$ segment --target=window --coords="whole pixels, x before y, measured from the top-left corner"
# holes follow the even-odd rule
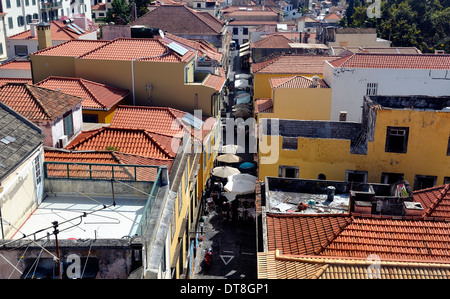
[[[243,33],[244,35],[248,35],[248,28],[243,28]]]
[[[96,114],[84,114],[82,115],[83,119],[83,122],[90,123],[98,123],[98,115]]]
[[[38,187],[41,182],[42,178],[41,173],[41,168],[40,157],[39,155],[34,159],[35,175],[35,183]]]
[[[11,1],[10,0],[6,0],[6,8],[11,8]]]
[[[9,29],[13,29],[13,21],[12,17],[8,17],[8,23]]]
[[[15,50],[15,55],[18,56],[27,56],[28,54],[28,50],[26,45],[16,45],[14,46]]]
[[[63,116],[64,134],[69,138],[74,135],[73,128],[73,123],[72,114],[70,110],[68,113],[67,113]]]
[[[18,16],[17,19],[18,26],[20,27],[24,26],[24,17],[22,16]]]
[[[384,184],[394,184],[400,182],[404,180],[404,174],[402,173],[387,173],[383,172],[381,176],[381,183]]]
[[[238,27],[233,27],[233,35],[238,35]]]
[[[21,0],[16,0],[17,7],[21,7]]]
[[[3,55],[4,51],[3,49],[3,45],[0,41],[0,55]]]
[[[279,177],[292,178],[299,178],[299,169],[298,167],[288,166],[279,166]]]
[[[444,184],[445,185],[446,184],[450,184],[450,177],[444,177],[443,185]]]
[[[25,0],[25,6],[29,6],[29,0]]]
[[[409,132],[409,128],[405,127],[387,127],[385,152],[404,153],[408,152],[407,151],[408,138]]]
[[[429,188],[435,186],[437,181],[437,176],[420,175],[416,175],[415,177],[414,186],[414,190],[419,190]]]
[[[447,156],[450,156],[450,135],[449,138],[447,148]]]
[[[361,171],[351,170],[347,170],[346,173],[346,181],[349,182],[355,182],[366,183],[367,181],[367,175],[368,175],[367,171]]]
[[[297,150],[298,148],[298,139],[294,137],[283,137],[282,145],[282,149],[285,150]]]
[[[369,96],[373,95],[377,95],[378,85],[378,83],[367,83],[366,90],[366,95],[370,95]]]
[[[32,23],[32,16],[31,15],[27,15],[26,18],[26,23],[28,24]]]

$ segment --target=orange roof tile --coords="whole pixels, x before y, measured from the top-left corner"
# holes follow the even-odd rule
[[[271,98],[266,98],[268,99],[255,99],[255,106],[254,110],[255,114],[260,113],[273,113],[273,102]]]
[[[126,89],[122,89],[91,81],[80,78],[51,76],[46,79],[34,85],[55,90],[61,90],[62,92],[83,98],[82,105],[83,109],[104,110],[108,110],[127,96],[130,92]]]
[[[32,84],[32,79],[30,78],[0,78],[0,86],[9,83],[23,83]]]
[[[174,158],[177,152],[180,140],[150,132],[143,130],[119,128],[115,127],[104,127],[94,130],[84,131],[77,136],[66,148],[72,150],[96,150],[103,151],[112,148],[120,152],[158,159],[170,159]]]
[[[341,258],[322,256],[294,255],[281,254],[279,251],[258,252],[258,279],[371,279],[375,278],[380,279],[446,279],[450,278],[450,264],[445,262],[436,263],[428,262],[417,262],[390,260],[384,260],[377,261],[366,258]],[[380,269],[375,271],[374,265],[378,265]]]
[[[136,129],[140,129],[159,134],[174,137],[182,137],[182,129],[185,132],[189,132],[189,128],[180,121],[186,113],[185,112],[168,107],[140,106],[127,106],[119,105],[116,110],[110,125],[112,127]]]
[[[68,40],[77,39],[92,32],[92,31],[84,31],[86,33],[78,34],[67,26],[67,25],[62,22],[58,21],[49,21],[50,27],[52,40]],[[37,34],[33,38],[31,35],[31,30],[28,30],[8,37],[8,39],[21,40],[29,40],[33,39],[37,40]]]
[[[222,90],[227,78],[225,76],[221,76],[213,74],[209,74],[205,79],[203,82],[203,85],[214,88],[217,92],[218,91]]]
[[[72,151],[46,148],[44,152],[44,157],[45,161],[57,162],[78,163],[107,164],[140,165],[151,165],[156,166],[167,165],[170,171],[174,159],[158,159],[145,157],[112,151]],[[69,167],[70,177],[86,178],[91,176],[95,178],[104,178],[102,177],[112,178],[111,167],[102,165],[90,167],[94,170],[91,174],[86,167],[81,165],[72,165]],[[156,178],[157,170],[153,168],[136,168],[136,174],[138,180],[154,181]],[[67,165],[47,164],[47,172],[50,177],[67,177]],[[116,167],[114,170],[114,179],[130,180],[134,180],[134,169]]]
[[[312,83],[313,85],[313,79],[302,76],[294,76],[292,77],[287,77],[273,78],[269,79],[272,88],[313,88]],[[319,79],[318,84],[316,88],[329,88],[328,86],[323,79]]]
[[[0,100],[17,112],[32,121],[49,120],[53,120],[61,116],[66,112],[72,109],[72,108],[83,100],[81,98],[66,94],[59,91],[56,91],[23,83],[8,83],[0,87]]]
[[[424,217],[436,217],[441,218],[450,219],[450,183],[442,186],[436,186],[428,189],[418,190],[413,192],[414,201],[421,203],[424,209]]]
[[[92,40],[70,40],[66,42],[52,47],[51,47],[35,52],[31,55],[50,56],[58,56],[75,57],[79,57],[83,55],[108,43],[110,41]]]
[[[398,69],[450,69],[450,55],[420,54],[397,54],[375,53],[354,53],[354,54],[329,63],[335,67],[358,68],[375,68]]]
[[[255,63],[252,66],[252,73],[260,73],[283,74],[323,74],[324,62],[327,61],[333,61],[339,57],[334,56],[312,55],[280,55],[261,62]]]
[[[259,41],[252,44],[251,47],[254,48],[274,48],[283,49],[292,48],[289,44],[293,41],[282,34],[273,34]],[[297,34],[298,38],[299,34]]]
[[[27,70],[31,70],[31,63],[32,62],[28,61],[13,60],[8,62],[0,64],[0,68],[3,69],[14,69]]]
[[[422,261],[437,261],[450,262],[450,250],[448,246],[450,242],[450,222],[423,220],[395,220],[391,217],[369,217],[365,218],[347,215],[308,215],[294,214],[287,215],[267,214],[267,221],[268,243],[269,250],[281,250],[283,254],[303,255],[315,255],[339,257],[366,258],[371,254],[376,254],[382,259]]]

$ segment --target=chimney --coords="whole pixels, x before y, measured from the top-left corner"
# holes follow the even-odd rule
[[[38,49],[41,50],[52,46],[52,40],[51,35],[50,24],[45,22],[43,22],[36,24],[36,25],[38,40]]]
[[[37,20],[33,20],[31,24],[30,23],[30,27],[31,37],[33,38],[37,36],[36,28],[37,22]]]
[[[421,203],[417,202],[406,202],[405,200],[404,205],[404,215],[407,216],[422,216],[424,212],[424,208],[422,207]]]
[[[313,87],[317,87],[318,85],[318,83],[319,77],[316,75],[312,77],[313,82],[312,85]]]
[[[371,214],[372,212],[372,203],[369,201],[355,201],[354,207],[354,211],[355,213],[366,214]]]

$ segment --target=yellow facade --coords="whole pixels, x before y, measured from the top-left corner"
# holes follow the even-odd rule
[[[98,119],[98,123],[111,123],[113,117],[116,109],[118,105],[123,105],[127,104],[127,102],[125,98],[124,100],[123,100],[106,111],[98,110],[91,110],[83,109],[82,114],[85,115],[97,115]]]
[[[253,79],[254,99],[267,98],[271,98],[272,94],[272,89],[270,83],[270,78],[287,77],[291,77],[299,75],[306,77],[311,78],[316,75],[320,78],[323,78],[323,74],[304,74],[300,73],[296,74],[294,73],[278,74],[259,73],[255,73]]]
[[[260,136],[259,179],[263,179],[267,176],[279,176],[279,166],[287,166],[298,167],[298,174],[300,178],[309,179],[317,179],[319,174],[324,174],[327,180],[346,180],[346,174],[347,170],[367,172],[367,182],[381,183],[382,173],[396,173],[403,174],[405,179],[412,185],[417,176],[435,176],[437,185],[443,184],[445,179],[450,177],[450,158],[447,154],[449,143],[450,121],[450,113],[438,111],[423,111],[407,109],[378,109],[373,140],[368,142],[367,154],[350,154],[350,140],[344,139],[298,137],[297,150],[282,149],[282,136]],[[409,133],[406,153],[400,153],[386,152],[387,127],[409,127]],[[264,163],[271,153],[276,159]]]
[[[331,88],[273,88],[272,96],[273,102],[273,113],[259,113],[257,118],[272,118],[287,119],[310,120],[329,120],[331,111]]]
[[[199,108],[205,116],[218,115],[219,98],[218,93],[214,88],[204,85],[201,80],[194,82],[195,74],[195,58],[187,62],[168,62],[107,60],[95,59],[78,59],[71,57],[67,57],[36,55],[31,55],[33,82],[38,82],[52,75],[59,76],[78,77],[120,88],[129,89],[133,95],[131,104],[171,107],[181,110],[190,112]]]

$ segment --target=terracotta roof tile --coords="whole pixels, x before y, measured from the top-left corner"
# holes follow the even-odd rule
[[[302,76],[292,76],[294,77],[290,77],[270,78],[269,80],[272,88],[313,88],[312,83],[313,85],[313,79]],[[318,84],[316,88],[329,88],[329,87],[325,82],[323,79],[319,79]]]
[[[11,61],[0,64],[0,69],[14,69],[27,70],[31,70],[31,63],[32,62],[28,61],[13,60]]]
[[[66,94],[59,91],[56,91],[23,83],[8,83],[0,87],[0,97],[1,101],[25,117],[32,121],[49,120],[53,120],[61,116],[83,100],[81,98]]]
[[[260,113],[273,113],[273,102],[271,98],[266,98],[268,99],[255,99],[255,106],[254,110],[255,114]]]
[[[396,54],[374,53],[355,53],[353,54],[330,63],[335,67],[358,68],[376,68],[399,69],[450,69],[450,55],[420,54]]]
[[[334,215],[328,216],[318,215],[308,216],[294,215],[282,216],[268,213],[267,218],[268,244],[269,250],[279,249],[284,254],[290,254],[297,255],[301,254],[353,258],[366,258],[371,254],[376,254],[382,259],[421,261],[431,261],[450,262],[450,250],[448,246],[450,242],[450,222],[426,220],[396,220],[391,217],[382,218],[370,217],[365,218],[346,215],[338,216]]]
[[[221,91],[226,81],[226,76],[221,76],[213,74],[209,74],[205,79],[203,82],[203,85],[208,86],[213,88],[217,91]]]
[[[340,57],[333,56],[313,55],[280,55],[275,57],[261,62],[255,63],[252,66],[252,73],[260,73],[283,74],[323,74],[324,62],[327,61],[332,61]]]
[[[158,39],[148,39],[126,38],[118,38],[95,49],[90,52],[80,56],[79,59],[92,59],[115,60],[127,60],[138,59],[142,61],[155,61],[172,62],[187,61],[195,55],[194,51],[190,50],[182,56],[171,50],[163,43]]]
[[[121,105],[117,107],[110,126],[113,127],[136,129],[145,130],[163,135],[174,137],[177,136],[182,137],[181,129],[188,133],[189,131],[188,127],[181,122],[182,117],[187,113],[185,112],[167,107],[139,106],[125,106]]]
[[[31,55],[50,56],[60,56],[75,57],[79,57],[83,55],[108,43],[110,41],[92,40],[71,40],[64,43],[51,47],[38,51]]]
[[[65,93],[83,98],[82,107],[85,109],[104,110],[108,110],[123,99],[129,94],[129,90],[117,88],[103,84],[79,78],[51,76],[44,80],[35,84],[37,86],[55,90],[59,90]]]
[[[131,25],[147,25],[153,27],[158,28],[176,35],[220,35],[224,24],[223,22],[206,12],[198,12],[184,5],[162,5],[142,16],[131,23]],[[179,20],[183,20],[183,22],[179,22]]]
[[[278,251],[270,251],[268,252],[260,252],[257,257],[258,279],[371,279],[375,278],[382,279],[446,279],[450,278],[450,264],[445,262],[418,262],[390,260],[383,259],[377,262],[379,266],[379,270],[374,270],[375,261],[365,258],[341,258],[326,256],[290,255],[282,254]]]
[[[448,219],[450,219],[450,183],[442,186],[436,186],[428,189],[418,190],[413,192],[414,201],[421,203],[424,209],[424,217],[438,217]]]
[[[273,48],[284,49],[291,48],[290,43],[292,43],[292,40],[286,37],[285,35],[281,34],[273,34],[257,42],[251,44],[251,48]],[[300,34],[297,34],[297,38],[298,36]]]
[[[179,140],[143,130],[112,127],[103,127],[95,130],[84,131],[77,136],[66,148],[72,150],[94,150],[103,151],[112,148],[120,152],[124,153],[137,155],[145,157],[161,159],[171,159],[175,157],[179,144]]]
[[[30,78],[0,78],[0,86],[4,85],[8,83],[23,83],[32,84],[32,79]]]
[[[45,149],[44,154],[45,161],[57,162],[78,163],[107,164],[140,165],[151,165],[155,166],[168,165],[169,171],[173,163],[173,159],[158,159],[145,157],[112,151],[72,151],[53,149]],[[89,169],[95,170],[91,173],[84,165],[69,165],[70,177],[87,178],[91,176],[95,178],[112,178],[111,167],[103,165],[93,166]],[[124,180],[135,180],[134,168],[119,167],[115,167],[114,172],[114,178]],[[47,164],[47,172],[50,177],[67,177],[67,165]],[[155,181],[157,170],[153,168],[137,168],[136,171],[137,180]]]
[[[49,21],[50,27],[52,40],[57,40],[59,41],[64,40],[68,40],[77,39],[92,32],[92,31],[84,31],[86,33],[78,34],[67,26],[67,25],[62,22],[58,21]],[[37,40],[37,34],[33,38],[31,35],[31,30],[28,30],[8,37],[8,39],[23,40],[29,40],[33,39]]]

